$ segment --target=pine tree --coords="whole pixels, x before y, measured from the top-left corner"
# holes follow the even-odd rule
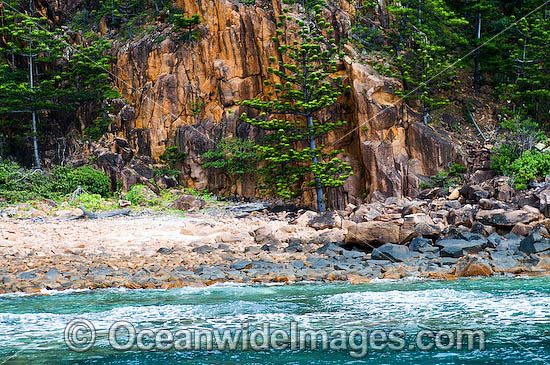
[[[510,58],[513,63],[513,78],[507,83],[502,84],[499,89],[504,100],[512,101],[512,107],[507,107],[508,114],[512,117],[532,118],[536,123],[549,125],[550,119],[550,20],[546,18],[546,12],[539,12],[527,18],[519,20],[514,29],[516,37],[514,49],[511,53]]]
[[[395,93],[411,102],[419,102],[424,122],[428,123],[429,112],[448,104],[448,99],[441,95],[441,91],[450,85],[449,78],[454,74],[455,69],[450,67],[453,60],[452,51],[466,43],[465,39],[456,31],[456,27],[464,26],[468,22],[457,15],[441,0],[407,0],[391,4],[387,10],[393,15],[392,34],[395,57],[388,70],[390,75],[401,79],[404,91]]]
[[[93,12],[97,19],[105,18],[109,26],[114,29],[120,29],[124,27],[128,35],[129,39],[133,39],[131,28],[134,23],[135,18],[139,13],[142,8],[142,2],[135,0],[99,0],[99,9]]]
[[[12,9],[11,4],[10,7],[3,10],[0,31],[2,35],[2,42],[0,46],[0,53],[3,57],[1,80],[4,81],[0,87],[0,114],[10,114],[27,113],[32,115],[32,136],[35,168],[41,169],[41,165],[38,147],[38,113],[42,110],[52,109],[55,105],[52,96],[61,97],[64,92],[56,90],[55,83],[57,77],[52,78],[52,73],[46,65],[53,59],[60,57],[62,53],[62,43],[53,32],[46,30],[45,18],[35,18]],[[16,64],[21,61],[22,66],[28,62],[25,69]],[[6,74],[7,69],[11,69],[11,74]]]
[[[338,45],[333,37],[334,31],[329,22],[322,17],[322,2],[310,0],[299,1],[298,6],[284,8],[284,13],[280,15],[277,25],[277,34],[273,39],[278,45],[278,54],[269,58],[273,65],[267,69],[277,81],[264,80],[266,88],[270,90],[265,96],[242,101],[238,104],[258,111],[259,115],[253,116],[243,113],[240,119],[269,132],[257,149],[264,164],[258,170],[262,178],[260,186],[264,191],[289,198],[300,194],[302,183],[311,179],[308,184],[315,188],[318,211],[325,211],[324,189],[341,186],[351,174],[351,167],[337,157],[339,150],[328,150],[324,144],[318,145],[320,138],[346,122],[340,121],[326,121],[318,119],[319,113],[334,104],[339,96],[350,87],[342,85],[342,76],[334,77],[339,52]],[[292,1],[285,1],[286,4],[292,5]]]
[[[111,58],[104,56],[109,44],[105,41],[96,41],[89,45],[71,46],[65,40],[62,32],[49,30],[46,19],[28,15],[15,2],[7,4],[0,14],[0,133],[14,139],[19,139],[31,130],[35,167],[41,167],[38,145],[39,128],[44,125],[43,120],[55,117],[56,112],[73,113],[82,105],[89,105],[92,112],[102,113],[105,109],[103,103],[107,99],[119,96],[111,87],[108,72]]]

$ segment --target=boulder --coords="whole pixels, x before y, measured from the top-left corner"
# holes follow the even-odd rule
[[[302,226],[304,226],[308,225],[309,221],[318,215],[317,214],[317,213],[313,211],[306,211],[290,223],[295,224]]]
[[[476,240],[452,239],[441,239],[443,240],[438,240],[435,244],[441,248],[440,253],[442,257],[451,257],[458,258],[463,256],[468,253],[476,253],[480,251],[486,247],[487,241],[483,239]]]
[[[458,261],[455,268],[455,275],[458,277],[490,276],[494,273],[490,266],[485,263],[481,262],[478,258],[474,257],[468,257],[463,260]]]
[[[309,226],[317,230],[329,229],[334,228],[341,228],[342,224],[342,219],[338,213],[332,211],[328,211],[323,213],[317,214],[309,220],[308,225]]]
[[[402,262],[408,259],[411,255],[409,249],[405,246],[396,244],[388,243],[376,248],[372,252],[372,258],[376,260],[389,260],[393,262]]]
[[[191,211],[197,211],[203,208],[207,204],[204,200],[195,196],[189,194],[185,194],[178,197],[172,204],[172,209]]]
[[[496,209],[494,210],[480,210],[476,215],[476,220],[483,224],[495,226],[500,227],[507,227],[511,228],[517,224],[522,223],[526,224],[535,220],[539,217],[535,214],[524,210],[519,210],[507,211],[503,209]]]
[[[374,243],[400,243],[400,227],[398,224],[390,222],[384,222],[372,221],[370,222],[365,222],[356,224],[349,227],[348,232],[345,237],[345,243],[354,243],[360,245],[365,245],[369,246]]]
[[[435,251],[438,249],[432,246],[432,242],[430,239],[418,237],[412,240],[409,246],[409,250],[411,251],[422,252],[426,252]]]
[[[457,226],[462,225],[470,228],[473,224],[475,211],[471,205],[465,205],[464,207],[457,209],[452,210],[449,215],[447,219],[449,224]]]
[[[477,202],[481,200],[482,199],[487,199],[489,196],[489,192],[485,190],[479,185],[464,185],[460,190],[461,195],[465,197],[467,201],[472,201]]]
[[[441,228],[438,226],[434,224],[419,223],[414,226],[414,230],[418,236],[432,238],[438,238],[441,233]]]
[[[527,254],[536,253],[545,251],[550,250],[550,240],[546,239],[538,232],[533,232],[522,240],[519,246],[519,251],[523,252]]]
[[[542,214],[546,217],[550,217],[550,187],[548,187],[535,195],[538,197],[539,201],[539,209]]]

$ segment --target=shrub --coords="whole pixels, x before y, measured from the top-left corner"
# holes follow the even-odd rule
[[[72,193],[79,187],[83,188],[87,193],[94,194],[98,194],[104,197],[108,197],[110,194],[110,181],[106,174],[100,171],[87,166],[77,168],[67,167],[59,167],[55,168],[52,174],[52,179],[49,190],[54,193],[64,195]]]
[[[202,155],[203,162],[202,165],[205,168],[210,168],[222,170],[227,175],[233,187],[244,174],[255,170],[258,159],[258,155],[255,149],[253,141],[236,138],[222,138],[214,150],[208,151]]]
[[[110,208],[110,206],[106,200],[102,196],[98,194],[91,194],[85,193],[80,195],[76,198],[76,202],[78,206],[82,206],[88,210],[94,211],[101,210],[106,210]]]
[[[439,171],[437,175],[431,176],[429,180],[425,182],[420,183],[419,187],[422,189],[425,189],[438,187],[447,189],[452,186],[462,183],[463,179],[462,174],[466,172],[466,167],[460,164],[453,163],[450,167],[448,172],[443,171]]]
[[[511,173],[510,168],[512,163],[522,156],[524,152],[532,150],[537,143],[546,141],[546,136],[539,128],[539,124],[529,119],[523,119],[516,117],[503,121],[500,125],[503,131],[503,135],[498,142],[493,150],[491,158],[491,168],[502,174],[507,174]]]
[[[181,174],[181,171],[175,168],[177,162],[183,161],[185,157],[185,152],[180,152],[178,146],[172,146],[166,148],[165,152],[160,155],[159,159],[166,165],[160,168],[155,169],[155,176],[165,176],[165,175],[177,177]]]
[[[23,168],[14,162],[0,160],[0,197],[10,202],[16,202],[47,198],[57,200],[75,191],[80,187],[90,194],[97,194],[107,198],[110,194],[110,180],[104,173],[87,166],[77,168],[67,167],[56,167],[52,170],[48,172],[40,170],[28,170]]]
[[[133,186],[128,192],[124,198],[129,201],[134,205],[146,205],[150,206],[158,204],[160,201],[159,199],[147,186],[138,184]]]
[[[542,153],[535,150],[530,151],[526,151],[516,160],[511,164],[510,169],[514,179],[514,185],[516,189],[523,190],[527,188],[527,184],[539,177],[544,177],[550,174],[550,153]]]

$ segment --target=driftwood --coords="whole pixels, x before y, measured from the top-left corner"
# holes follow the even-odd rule
[[[94,219],[105,218],[111,217],[119,215],[127,215],[131,212],[129,208],[125,209],[109,211],[108,212],[96,213],[89,211],[82,206],[78,208],[83,211],[83,214],[79,217],[78,218],[86,217],[90,219]]]

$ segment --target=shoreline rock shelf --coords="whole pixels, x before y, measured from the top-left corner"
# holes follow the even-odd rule
[[[246,212],[230,207],[209,209],[180,216],[154,213],[89,220],[64,220],[52,216],[41,220],[0,218],[0,293],[17,292],[39,293],[41,289],[70,289],[121,287],[132,288],[171,288],[208,285],[223,282],[248,283],[293,283],[307,281],[340,281],[362,283],[375,279],[399,279],[409,277],[436,279],[497,275],[550,275],[550,220],[532,207],[484,209],[477,203],[462,204],[453,199],[417,200],[389,198],[382,202],[375,202],[357,207],[351,205],[345,210],[319,214],[309,211],[271,213],[266,205]]]

